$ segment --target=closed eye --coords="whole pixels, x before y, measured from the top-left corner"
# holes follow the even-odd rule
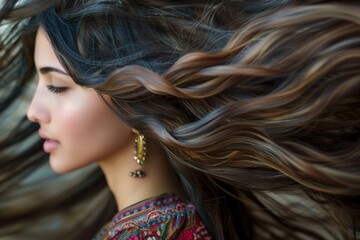
[[[53,93],[58,94],[65,92],[68,88],[66,87],[57,87],[52,85],[48,85],[45,87],[47,87],[49,91]]]

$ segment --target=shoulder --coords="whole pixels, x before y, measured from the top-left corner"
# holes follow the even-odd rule
[[[120,221],[116,221],[103,232],[103,237],[98,239],[108,239],[112,240],[125,239],[137,240],[144,239],[150,239],[154,240],[161,239],[191,239],[208,240],[213,239],[204,225],[196,211],[195,207],[191,204],[182,200],[176,196],[167,196],[159,201],[149,202],[145,205],[139,206],[131,211],[129,216],[122,216]]]

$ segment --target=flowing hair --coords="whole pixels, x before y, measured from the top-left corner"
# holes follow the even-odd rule
[[[108,95],[112,101],[111,107],[123,121],[142,132],[148,139],[161,145],[167,154],[168,160],[180,179],[188,198],[196,207],[203,220],[216,239],[356,239],[359,230],[360,148],[360,5],[351,1],[335,4],[330,1],[257,1],[253,3],[238,1],[207,1],[177,2],[155,0],[151,1],[58,1],[50,7],[42,5],[28,12],[22,8],[15,9],[6,17],[11,20],[27,15],[46,31],[60,61],[77,84],[97,90],[101,96]]]

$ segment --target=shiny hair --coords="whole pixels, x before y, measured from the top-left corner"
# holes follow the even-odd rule
[[[23,29],[39,25],[46,31],[60,61],[77,84],[95,89],[102,95],[111,96],[111,107],[122,120],[162,146],[171,165],[179,177],[189,199],[196,207],[203,220],[216,239],[325,239],[332,238],[355,239],[359,230],[360,150],[360,5],[353,2],[334,3],[319,0],[315,3],[292,1],[258,1],[253,3],[240,1],[206,1],[178,2],[154,0],[150,1],[58,1],[50,7],[42,5],[36,10],[15,9],[6,17],[11,20],[26,15],[32,18]]]

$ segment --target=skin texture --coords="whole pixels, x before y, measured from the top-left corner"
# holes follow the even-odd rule
[[[39,135],[45,139],[44,150],[50,154],[50,164],[53,170],[58,173],[68,173],[97,161],[105,175],[107,182],[117,201],[118,209],[122,209],[141,200],[164,193],[175,193],[182,194],[182,190],[175,174],[169,165],[165,155],[158,145],[148,140],[146,164],[143,168],[146,173],[146,177],[141,179],[131,178],[128,173],[138,167],[133,157],[135,135],[132,129],[118,118],[106,105],[95,90],[84,88],[78,85],[68,76],[58,60],[45,32],[40,28],[37,33],[34,58],[39,77],[38,85],[27,114],[29,119],[40,124]],[[150,163],[152,167],[146,167]],[[106,100],[110,99],[105,95]]]
[[[52,139],[46,141],[44,145],[44,150],[50,153],[50,164],[53,170],[58,173],[64,173],[72,171],[100,160],[104,160],[112,158],[123,159],[122,155],[127,155],[133,151],[133,141],[134,135],[129,127],[124,123],[110,110],[93,89],[87,89],[75,84],[62,67],[55,54],[49,41],[43,31],[39,30],[37,35],[35,49],[35,62],[39,77],[37,88],[27,114],[29,119],[40,124],[40,136],[47,139]],[[63,92],[55,93],[47,88],[51,85],[55,87],[67,88]],[[58,69],[53,71],[47,71],[43,69],[49,67]],[[56,72],[58,70],[64,73]]]

